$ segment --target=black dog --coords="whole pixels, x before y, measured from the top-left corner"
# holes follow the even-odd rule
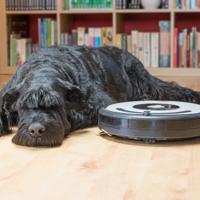
[[[100,48],[80,47],[76,46],[70,47],[63,46],[59,47],[54,47],[47,49],[43,49],[29,57],[28,61],[17,69],[16,73],[0,93],[0,136],[9,132],[11,126],[18,124],[18,132],[13,138],[13,142],[20,145],[35,146],[56,146],[61,144],[66,135],[74,130],[90,126],[97,124],[97,115],[99,109],[115,102],[135,100],[177,100],[191,102],[200,103],[200,94],[189,89],[181,87],[175,84],[162,81],[150,75],[145,69],[140,61],[127,52],[114,47],[104,47]]]

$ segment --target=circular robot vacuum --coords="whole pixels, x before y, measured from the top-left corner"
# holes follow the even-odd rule
[[[112,135],[121,137],[126,138],[138,140],[142,140],[148,143],[153,143],[157,141],[176,140],[198,137],[200,136],[200,105],[192,103],[181,102],[171,101],[134,101],[130,102],[126,102],[113,104],[104,109],[99,110],[98,124],[99,128],[105,133]]]

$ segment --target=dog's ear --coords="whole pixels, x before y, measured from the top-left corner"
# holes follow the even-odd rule
[[[0,106],[1,108],[3,104],[3,108],[6,110],[15,110],[16,104],[16,102],[20,94],[20,91],[23,85],[23,83],[19,83],[21,84],[18,84],[12,88],[8,88],[10,89],[4,93],[2,97],[2,99],[0,103]]]
[[[71,102],[82,99],[84,95],[83,94],[80,88],[81,87],[79,87],[75,85],[74,85],[68,81],[63,81],[65,80],[58,79],[58,83],[59,85],[63,90],[65,96],[65,100],[66,99]]]

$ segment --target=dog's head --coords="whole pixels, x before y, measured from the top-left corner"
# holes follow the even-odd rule
[[[70,131],[71,125],[68,119],[69,110],[73,107],[74,102],[81,98],[83,95],[78,87],[66,81],[60,80],[62,79],[57,79],[49,90],[47,87],[40,87],[36,89],[34,87],[26,91],[25,93],[21,92],[20,96],[17,101],[16,106],[19,118],[18,126],[18,130],[17,134],[13,138],[13,142],[16,144],[28,146],[57,146],[62,144],[63,139]],[[22,88],[21,91],[25,91]]]
[[[57,146],[61,144],[65,135],[69,132],[70,128],[70,124],[67,119],[67,114],[66,112],[64,100],[62,96],[60,96],[58,92],[49,90],[45,88],[41,87],[36,89],[32,89],[24,94],[20,96],[17,102],[17,109],[19,117],[18,128],[18,132],[13,138],[13,142],[16,144],[28,146]]]

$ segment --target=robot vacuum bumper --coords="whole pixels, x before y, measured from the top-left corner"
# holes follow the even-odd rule
[[[130,139],[143,140],[152,143],[157,141],[172,140],[192,138],[200,136],[200,105],[191,103],[171,101],[134,101],[132,102],[117,103],[111,105],[106,108],[99,111],[98,125],[101,130],[106,133],[117,136]]]

